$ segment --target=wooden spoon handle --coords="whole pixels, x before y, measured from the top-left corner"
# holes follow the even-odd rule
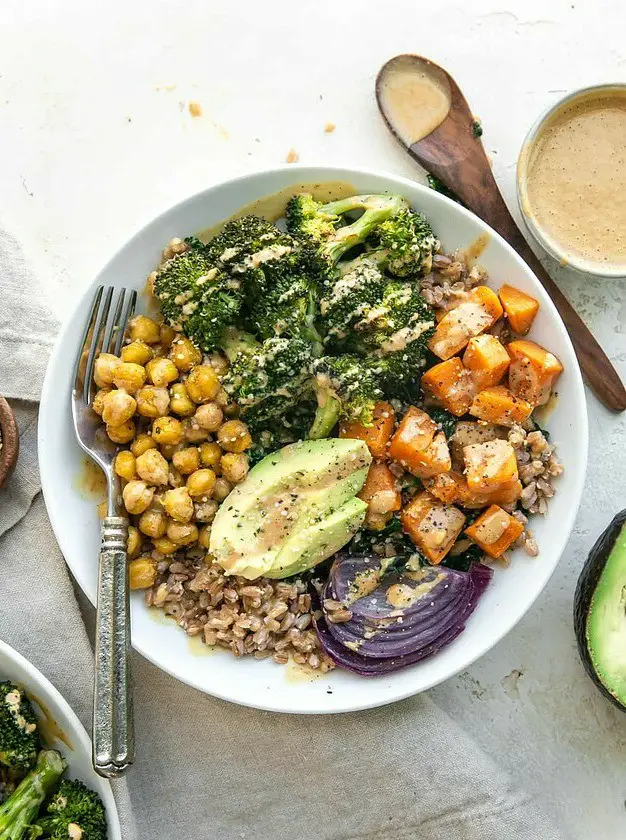
[[[443,162],[437,153],[437,148],[424,148],[425,144],[417,143],[408,149],[411,155],[458,195],[468,208],[496,230],[517,252],[533,271],[552,299],[567,329],[584,377],[589,386],[601,402],[610,409],[617,412],[626,410],[626,390],[617,372],[599,344],[578,314],[530,248],[504,201],[490,168],[482,165],[482,148],[473,158]],[[436,133],[445,134],[452,120],[448,119]]]

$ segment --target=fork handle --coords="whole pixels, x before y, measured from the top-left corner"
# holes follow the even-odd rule
[[[103,521],[99,568],[95,656],[96,661],[94,691],[93,728],[93,765],[98,774],[105,777],[121,776],[134,761],[134,733],[130,663],[130,615],[127,558],[128,519],[118,516],[108,516]]]

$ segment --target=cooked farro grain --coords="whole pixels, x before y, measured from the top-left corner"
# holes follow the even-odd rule
[[[529,513],[539,513],[543,515],[547,512],[547,500],[555,494],[555,489],[551,481],[563,473],[563,467],[559,462],[555,454],[555,447],[547,441],[543,433],[538,430],[528,431],[521,426],[516,424],[511,429],[508,435],[508,440],[515,450],[520,480],[524,488],[520,500],[521,507]]]
[[[148,606],[159,607],[191,636],[200,636],[207,645],[229,649],[236,657],[250,654],[258,659],[271,658],[281,665],[290,660],[325,673],[335,666],[322,650],[312,625],[311,599],[307,583],[301,580],[277,581],[262,579],[252,582],[242,577],[228,577],[197,545],[184,554],[168,558],[156,552],[151,553],[157,564],[157,577],[154,585],[144,593]]]
[[[450,255],[438,254],[433,257],[433,269],[420,280],[422,293],[427,302],[436,309],[449,309],[461,303],[467,296],[468,291],[475,286],[485,282],[486,274],[479,266],[469,266],[463,252]]]

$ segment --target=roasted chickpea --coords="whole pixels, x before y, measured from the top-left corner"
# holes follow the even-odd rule
[[[224,410],[230,403],[230,398],[225,389],[221,388],[217,394],[215,398],[216,404]]]
[[[223,421],[223,413],[221,408],[214,402],[209,402],[199,406],[196,410],[193,418],[199,427],[210,432],[217,432]]]
[[[153,359],[147,363],[146,370],[149,380],[158,387],[166,387],[177,379],[179,374],[178,370],[171,360],[163,357],[159,357]]]
[[[140,516],[138,524],[139,530],[148,537],[155,538],[161,537],[165,534],[167,526],[167,518],[162,511],[149,508]]]
[[[189,523],[184,523],[173,521],[168,524],[167,531],[167,538],[179,546],[183,545],[187,545],[197,541],[198,535],[198,529],[196,525]]]
[[[156,562],[150,556],[142,556],[131,561],[129,565],[129,585],[131,590],[145,589],[153,586],[157,578]]]
[[[95,413],[101,416],[105,405],[104,399],[110,390],[100,389],[96,394],[92,403],[92,408]]]
[[[120,355],[122,362],[132,363],[143,366],[153,358],[153,351],[149,345],[142,341],[135,341],[124,346],[121,351]]]
[[[176,445],[182,441],[184,433],[182,424],[178,419],[167,416],[155,419],[152,425],[152,437],[159,445],[163,444]]]
[[[197,470],[188,476],[186,485],[189,495],[195,498],[200,497],[207,497],[211,495],[216,482],[216,474],[210,469],[206,468]]]
[[[159,451],[155,449],[149,449],[136,459],[136,470],[141,479],[152,485],[166,485],[168,482],[169,467],[167,461]]]
[[[208,400],[212,400],[220,390],[221,386],[216,371],[209,365],[196,365],[190,372],[186,381],[187,390],[190,397],[195,403],[202,403]]]
[[[249,471],[249,461],[248,456],[244,453],[237,453],[227,452],[222,457],[220,463],[222,477],[233,484],[237,484],[244,480]]]
[[[169,347],[176,336],[176,331],[172,327],[165,323],[161,323],[160,326],[160,343],[166,347]]]
[[[116,474],[127,481],[130,481],[136,478],[135,457],[129,450],[123,450],[118,453],[115,458],[114,467]]]
[[[170,399],[167,389],[148,385],[141,388],[136,394],[137,408],[137,413],[142,416],[154,419],[163,416],[167,414],[170,406]]]
[[[221,447],[230,452],[240,453],[249,448],[252,444],[252,439],[245,423],[239,420],[230,420],[223,423],[218,432],[218,441]]]
[[[154,494],[154,488],[147,486],[145,482],[137,480],[131,480],[124,488],[122,492],[122,496],[126,510],[131,514],[141,514],[149,507],[152,502]]]
[[[179,371],[183,372],[187,372],[191,370],[193,366],[201,362],[202,357],[200,352],[190,340],[178,334],[171,344],[169,356]]]
[[[198,443],[205,440],[209,437],[209,432],[204,429],[200,428],[194,418],[192,417],[183,420],[184,435],[186,440],[193,443]]]
[[[219,507],[218,502],[213,499],[207,499],[206,501],[196,502],[194,505],[194,517],[197,522],[209,523],[213,521]]]
[[[164,457],[170,462],[173,456],[176,452],[181,451],[185,447],[185,443],[182,442],[177,444],[162,444],[159,448]]]
[[[121,362],[117,365],[113,379],[115,385],[131,394],[135,394],[144,384],[146,376],[146,372],[143,366],[129,362]]]
[[[127,444],[134,438],[136,430],[134,422],[132,420],[128,420],[119,425],[106,425],[106,432],[108,436],[114,443],[121,444]]]
[[[99,388],[106,388],[112,386],[115,372],[120,361],[118,357],[112,354],[105,353],[101,353],[95,361],[94,366],[94,381]]]
[[[178,545],[165,536],[154,538],[152,541],[155,550],[164,555],[171,555],[178,549]]]
[[[188,417],[194,414],[196,406],[190,398],[185,384],[181,382],[177,382],[172,385],[169,392],[170,396],[170,407],[171,411],[183,417]]]
[[[163,505],[166,511],[172,519],[178,522],[189,522],[193,514],[193,503],[189,493],[186,487],[181,487],[166,491],[163,500]]]
[[[135,413],[137,404],[134,398],[124,390],[112,390],[105,395],[102,400],[103,405],[102,416],[103,421],[108,425],[117,426],[124,423],[132,418]]]
[[[211,532],[211,527],[208,525],[200,529],[198,537],[198,544],[207,551],[209,549]]]
[[[138,555],[141,548],[142,540],[138,529],[134,526],[129,526],[128,531],[127,550],[127,554],[130,560],[131,559]]]
[[[199,449],[201,462],[203,466],[209,467],[213,467],[219,464],[223,451],[217,442],[205,442],[200,445]]]
[[[175,468],[183,475],[188,475],[199,469],[200,463],[200,450],[196,447],[190,446],[173,454],[172,458],[172,462]]]
[[[170,465],[169,469],[168,478],[168,483],[171,487],[176,488],[181,487],[185,482],[184,478],[178,470],[174,466]]]
[[[219,476],[216,481],[214,486],[213,495],[214,499],[220,502],[224,500],[232,490],[232,486],[229,481]]]
[[[158,324],[152,319],[143,315],[137,315],[130,321],[129,328],[129,334],[132,341],[142,341],[150,345],[160,342],[160,329]]]
[[[228,360],[222,353],[213,353],[208,356],[208,362],[218,376],[219,377],[223,377],[228,372],[229,366]]]
[[[138,457],[148,450],[157,448],[157,444],[153,439],[151,435],[146,433],[140,433],[131,444],[130,450],[135,457]]]

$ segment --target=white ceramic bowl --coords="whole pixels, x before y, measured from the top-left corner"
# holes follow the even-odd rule
[[[498,572],[463,633],[451,645],[432,658],[391,675],[374,678],[359,677],[338,669],[311,682],[290,679],[286,669],[271,662],[236,658],[225,652],[201,654],[199,645],[191,642],[181,629],[145,606],[140,593],[132,598],[133,645],[141,654],[175,677],[210,694],[248,706],[293,713],[332,713],[368,708],[395,701],[428,689],[467,667],[508,633],[532,605],[552,574],[569,537],[580,502],[587,459],[587,415],[581,376],[571,343],[558,313],[532,272],[502,238],[471,213],[436,192],[406,179],[381,172],[323,167],[293,166],[246,176],[206,189],[160,215],[132,238],[92,282],[59,336],[49,364],[42,395],[39,429],[40,468],[46,503],[56,537],[72,572],[91,601],[95,601],[99,525],[93,500],[82,498],[75,488],[83,459],[73,435],[70,411],[71,370],[95,285],[102,283],[143,289],[147,275],[154,269],[164,245],[175,236],[187,236],[220,221],[254,200],[302,182],[348,181],[357,193],[396,191],[425,213],[448,251],[470,244],[483,234],[489,234],[489,242],[480,259],[496,288],[508,282],[534,295],[542,304],[530,337],[545,345],[562,360],[565,370],[558,385],[559,400],[547,424],[566,468],[546,518],[532,523],[541,550],[536,560],[516,550],[510,568]]]
[[[122,840],[119,821],[110,783],[96,774],[91,765],[91,742],[84,728],[74,712],[58,691],[32,664],[8,645],[0,640],[0,680],[9,679],[22,687],[34,702],[36,712],[40,713],[45,740],[44,747],[59,750],[68,763],[66,777],[80,780],[91,789],[96,791],[103,801],[107,814],[109,834],[109,840]]]

